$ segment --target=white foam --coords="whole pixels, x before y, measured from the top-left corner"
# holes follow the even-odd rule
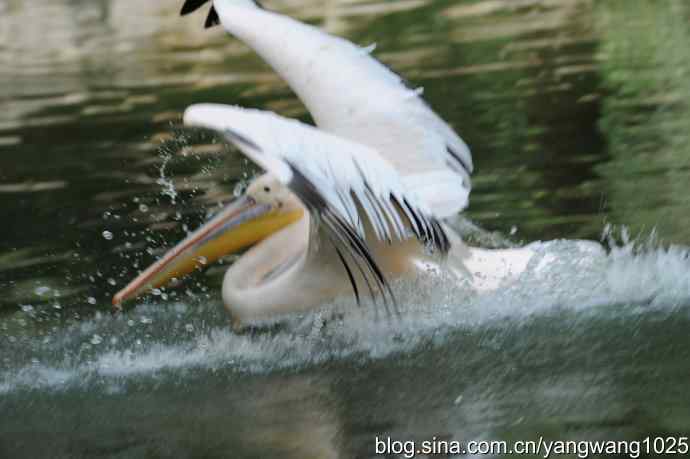
[[[687,248],[647,249],[638,254],[630,245],[615,248],[607,255],[599,244],[583,241],[553,241],[531,244],[525,248],[534,252],[524,273],[511,285],[496,291],[473,292],[438,274],[396,287],[402,310],[402,319],[376,320],[372,309],[357,310],[344,298],[318,312],[290,319],[283,330],[254,335],[236,335],[230,330],[220,304],[188,305],[183,303],[164,306],[142,305],[124,317],[102,317],[59,329],[45,348],[36,345],[35,352],[39,363],[13,369],[0,376],[0,394],[23,388],[59,389],[105,381],[111,383],[108,390],[117,390],[117,382],[132,377],[185,368],[221,368],[244,372],[266,372],[281,368],[298,368],[336,359],[378,359],[415,349],[422,343],[443,344],[451,334],[476,332],[489,327],[515,327],[527,323],[535,317],[569,311],[591,315],[608,315],[612,305],[631,304],[629,308],[615,308],[615,314],[637,314],[648,312],[650,307],[690,310],[690,260]],[[89,346],[94,333],[103,338],[98,346]],[[333,315],[344,310],[343,318]],[[54,355],[64,355],[60,361]]]

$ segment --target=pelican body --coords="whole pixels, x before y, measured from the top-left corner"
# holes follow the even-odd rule
[[[466,207],[471,186],[469,178],[473,168],[470,151],[460,137],[423,102],[420,91],[404,86],[402,79],[372,57],[369,51],[288,17],[264,10],[251,0],[213,0],[206,23],[207,27],[219,24],[258,53],[288,83],[310,111],[318,127],[314,127],[267,112],[217,104],[192,105],[185,111],[184,122],[186,126],[216,130],[267,172],[252,182],[243,195],[162,257],[115,296],[112,302],[116,305],[179,278],[227,254],[249,248],[225,273],[222,290],[223,301],[236,327],[272,319],[286,313],[306,311],[340,295],[353,295],[359,303],[365,296],[391,310],[397,303],[388,281],[436,266],[466,278],[475,269],[497,273],[523,270],[529,257],[496,254],[466,247],[443,221]],[[204,5],[208,0],[186,0],[181,14],[191,13]]]

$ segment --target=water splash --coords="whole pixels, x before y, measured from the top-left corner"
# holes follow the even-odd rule
[[[172,205],[175,205],[178,194],[173,181],[166,174],[166,169],[173,156],[170,152],[161,147],[160,154],[162,161],[159,171],[159,177],[156,181],[157,184],[162,186],[161,194],[170,198]]]
[[[402,312],[401,320],[377,320],[373,310],[353,308],[350,299],[340,299],[317,312],[289,318],[279,329],[256,334],[237,335],[230,330],[220,303],[199,300],[162,304],[143,304],[123,316],[98,316],[55,330],[47,345],[31,337],[18,337],[10,347],[15,359],[0,377],[0,391],[7,392],[24,388],[59,389],[83,385],[124,383],[133,376],[155,375],[164,370],[203,368],[255,373],[317,365],[327,361],[346,359],[365,360],[378,359],[428,346],[441,346],[457,334],[481,336],[486,329],[522,327],[539,318],[570,316],[581,320],[557,320],[555,327],[586,326],[587,319],[632,317],[661,311],[686,313],[690,308],[690,251],[680,247],[633,250],[631,241],[608,252],[596,242],[564,240],[530,244],[524,248],[535,253],[526,270],[514,284],[496,291],[476,293],[442,275],[430,276],[396,286]]]

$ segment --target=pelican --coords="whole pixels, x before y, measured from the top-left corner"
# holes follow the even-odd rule
[[[341,295],[353,295],[358,304],[365,296],[394,312],[397,303],[389,280],[442,268],[461,278],[475,279],[477,287],[496,286],[505,278],[523,271],[531,254],[523,251],[489,251],[467,247],[444,221],[467,207],[473,163],[468,145],[422,99],[420,90],[407,87],[401,78],[371,56],[369,50],[278,13],[268,11],[252,0],[213,0],[206,22],[207,28],[219,24],[259,54],[291,87],[315,119],[316,128],[269,112],[216,104],[201,104],[188,107],[183,118],[186,126],[216,130],[266,172],[251,183],[244,194],[186,238],[114,296],[115,306],[234,252],[249,248],[226,272],[222,288],[222,299],[236,329],[293,312],[309,310]],[[186,0],[180,14],[186,15],[202,7],[208,0]]]

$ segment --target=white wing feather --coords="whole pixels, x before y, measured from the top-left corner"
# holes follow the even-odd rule
[[[344,39],[330,35],[316,28],[284,16],[231,0],[214,0],[214,6],[225,29],[242,40],[266,60],[287,82],[308,108],[318,126],[326,131],[374,148],[397,170],[408,188],[415,190],[420,199],[433,209],[438,217],[447,217],[466,207],[471,186],[469,176],[473,170],[472,158],[468,147],[452,128],[433,112],[420,97],[419,91],[407,88],[398,76],[372,57],[369,52]]]
[[[360,204],[379,240],[407,239],[408,235],[396,206],[409,221],[415,235],[422,240],[433,242],[442,248],[445,239],[432,211],[413,189],[409,189],[394,168],[372,148],[329,134],[294,120],[287,119],[270,112],[213,104],[199,104],[188,107],[183,119],[186,125],[204,127],[222,132],[253,161],[277,177],[280,182],[291,187],[295,185],[295,174],[305,177],[331,209],[364,239],[364,227],[357,210]]]

